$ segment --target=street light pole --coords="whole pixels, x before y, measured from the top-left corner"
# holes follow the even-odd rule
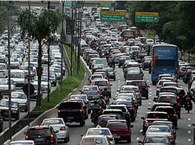
[[[8,91],[9,89],[8,93],[9,103],[8,102],[9,106],[9,132],[11,129],[11,124],[12,126],[11,119],[11,85],[10,72],[11,74],[10,69],[10,17],[9,6],[7,7],[8,9],[8,19],[7,23],[8,29]],[[10,141],[11,139],[11,134],[10,136]]]
[[[61,85],[60,86],[62,86],[63,77],[65,74],[63,72],[63,50],[64,52],[63,47],[64,49],[63,44],[65,42],[60,42],[62,43],[61,50]],[[64,39],[64,17],[63,19],[64,13],[64,1],[62,1],[62,23],[61,21],[62,25],[61,23],[62,27],[61,25],[62,30],[60,31],[62,31],[61,34],[63,34],[61,37],[63,36]],[[63,39],[63,41],[64,41],[64,40]],[[62,88],[63,87],[61,87],[61,88]]]
[[[48,52],[47,50],[48,56],[48,75],[47,73],[48,78],[47,87],[48,87],[47,94],[47,102],[50,102],[50,96],[49,98],[50,90],[50,84],[49,86],[50,82],[50,49],[51,37],[51,33],[47,41],[49,42],[47,43],[48,49],[47,47]],[[48,1],[48,11],[50,8],[50,1]]]
[[[28,18],[29,16],[28,21],[29,19],[28,26],[29,24],[28,28],[29,26],[28,35],[28,92],[27,96],[28,110],[27,109],[28,113],[28,118],[29,120],[30,106],[30,91],[31,93],[30,87],[31,89],[30,84],[30,9],[31,11],[30,6],[30,1],[28,1],[29,11],[29,13]]]
[[[72,6],[72,8],[71,12],[72,10],[71,15],[71,22],[72,26],[71,27],[71,77],[73,75],[72,70],[73,72],[73,52],[74,47],[73,38],[74,32],[74,28],[73,24],[74,26],[73,20],[74,16],[73,18],[73,11],[74,13],[73,8],[73,1],[71,2]]]

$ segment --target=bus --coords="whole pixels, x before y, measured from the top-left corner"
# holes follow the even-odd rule
[[[176,45],[163,43],[161,44],[159,44],[153,45],[152,52],[151,70],[151,76],[152,84],[155,85],[157,83],[159,74],[172,74],[176,76],[179,69],[179,64],[178,55],[179,49]]]

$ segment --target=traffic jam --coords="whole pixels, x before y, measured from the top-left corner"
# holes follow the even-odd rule
[[[161,42],[157,39],[146,38],[142,32],[134,26],[130,27],[124,24],[117,27],[107,22],[101,22],[96,8],[91,8],[91,11],[84,9],[83,16],[83,24],[81,46],[81,55],[87,67],[91,73],[87,82],[78,93],[70,95],[68,99],[59,104],[56,108],[56,117],[45,118],[40,125],[30,127],[25,134],[25,140],[32,144],[52,144],[65,143],[69,144],[72,138],[71,129],[71,123],[76,122],[78,127],[84,127],[89,119],[90,121],[90,126],[82,136],[80,140],[77,144],[84,145],[110,145],[136,142],[136,144],[143,145],[173,145],[177,144],[176,139],[178,130],[180,129],[179,122],[184,112],[188,114],[192,113],[194,97],[195,77],[195,67],[189,63],[182,61],[179,48],[175,45]],[[144,113],[145,115],[141,117],[142,123],[140,124],[142,137],[140,137],[135,140],[132,139],[133,131],[137,126],[134,125],[138,119],[140,108],[147,105],[144,103],[148,100],[151,100],[151,104]],[[122,80],[117,89],[113,90],[113,83],[119,80]],[[155,94],[151,95],[149,91],[151,87],[155,87]],[[13,141],[9,144],[14,145],[19,141]],[[181,87],[181,83],[186,84],[185,88]],[[150,76],[147,79],[146,74]]]

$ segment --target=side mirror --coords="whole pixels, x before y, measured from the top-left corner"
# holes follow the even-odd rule
[[[148,107],[148,111],[149,110],[152,108]]]
[[[120,92],[120,89],[117,89],[117,92]]]
[[[133,126],[135,125],[130,125],[131,128],[135,127]]]
[[[141,117],[142,120],[144,120],[144,117]]]

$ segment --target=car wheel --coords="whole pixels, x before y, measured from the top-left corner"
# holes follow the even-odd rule
[[[68,137],[64,139],[64,143],[70,142],[69,141],[69,135]]]
[[[131,143],[131,136],[129,136],[128,140],[127,138],[127,143]]]
[[[85,125],[85,121],[83,119],[80,123],[80,126],[84,126]]]

